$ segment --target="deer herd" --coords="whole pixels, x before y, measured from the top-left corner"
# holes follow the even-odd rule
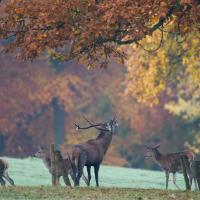
[[[89,125],[85,127],[82,127],[76,123],[74,124],[77,130],[84,130],[94,128],[99,131],[98,135],[95,139],[91,139],[85,142],[74,145],[70,145],[67,150],[67,154],[63,159],[64,167],[68,174],[71,178],[74,183],[74,186],[79,186],[81,177],[88,187],[90,186],[91,176],[91,167],[94,167],[94,172],[96,184],[97,188],[99,185],[99,170],[100,166],[112,140],[113,135],[118,125],[116,118],[114,118],[108,122],[95,124],[91,122],[85,118]],[[193,180],[195,185],[195,189],[197,189],[197,184],[194,173],[193,166],[194,161],[195,157],[191,151],[187,150],[179,152],[167,154],[162,154],[159,150],[160,144],[153,146],[154,147],[145,145],[146,151],[145,158],[151,158],[165,171],[166,181],[166,189],[168,189],[169,176],[171,172],[173,175],[173,182],[176,187],[180,189],[176,182],[176,173],[183,170],[181,163],[181,158],[184,158],[186,162],[186,171],[191,187]],[[14,185],[14,181],[9,177],[8,172],[8,163],[4,160],[0,158],[0,184],[4,186],[6,182],[4,181],[6,180],[12,185]],[[40,158],[51,174],[52,172],[52,165],[50,156],[48,152],[40,146],[34,156]],[[62,169],[58,167],[57,172],[58,179],[63,176]],[[87,170],[87,178],[83,170],[85,166]],[[60,153],[60,151],[56,151],[55,153]]]

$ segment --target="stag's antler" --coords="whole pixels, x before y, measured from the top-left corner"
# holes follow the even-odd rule
[[[78,124],[74,123],[75,127],[76,125],[76,130],[83,129],[85,129],[94,128],[92,127],[96,128],[96,125],[92,125],[85,127],[80,127]]]
[[[153,148],[156,149],[160,147],[161,145],[161,143],[156,144]]]
[[[95,128],[98,130],[105,131],[110,131],[107,129],[105,129],[98,127],[101,126],[105,125],[105,123],[102,123],[94,124],[85,117],[83,117],[90,125],[91,126],[84,127],[80,127],[78,124],[74,123],[75,127],[76,125],[76,130],[84,129]]]
[[[101,123],[95,124],[90,121],[84,116],[83,117],[90,125],[95,126],[95,127],[104,125],[104,123]]]
[[[159,148],[161,146],[160,142],[159,144],[157,144],[153,146],[149,146],[145,144],[143,145],[148,149],[149,148],[153,149],[151,148],[155,149]]]

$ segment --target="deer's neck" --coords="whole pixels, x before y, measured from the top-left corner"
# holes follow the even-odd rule
[[[161,159],[162,155],[159,151],[160,150],[155,149],[154,154],[154,156],[155,160],[159,161]]]
[[[97,138],[97,141],[98,139],[103,146],[104,150],[104,154],[105,154],[112,140],[112,134],[103,132],[101,132]]]
[[[47,154],[44,158],[43,156],[43,159],[42,159],[45,166],[50,170],[51,170],[51,161],[49,156]]]

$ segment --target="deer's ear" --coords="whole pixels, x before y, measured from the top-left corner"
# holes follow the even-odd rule
[[[159,148],[161,146],[160,142],[159,144],[157,144],[153,147],[155,148]]]
[[[117,122],[117,119],[115,115],[112,120],[116,122]]]
[[[38,150],[42,151],[42,150],[46,149],[44,147],[40,146],[38,146]]]

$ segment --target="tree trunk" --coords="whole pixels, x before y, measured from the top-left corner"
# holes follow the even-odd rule
[[[54,144],[51,144],[50,147],[50,151],[51,165],[52,182],[52,185],[55,186],[59,184],[57,173],[55,158],[55,153]]]
[[[54,128],[55,132],[54,133],[54,137],[55,149],[58,150],[59,150],[60,145],[63,143],[64,137],[64,126],[65,116],[65,112],[63,108],[62,108],[60,104],[59,106],[58,100],[59,99],[55,98],[52,100],[52,104],[54,119]]]

